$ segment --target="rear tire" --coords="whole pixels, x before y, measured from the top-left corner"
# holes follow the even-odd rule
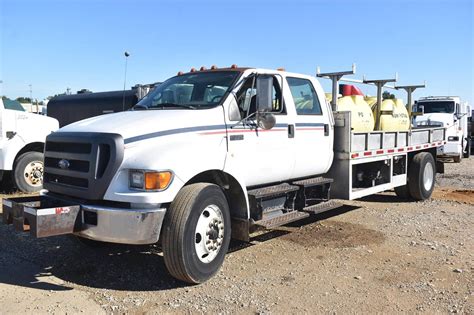
[[[435,182],[436,169],[435,162],[433,157],[430,153],[422,152],[415,155],[413,159],[409,168],[408,175],[408,186],[410,195],[416,200],[424,200],[430,198],[431,195],[434,188]]]
[[[221,266],[228,248],[231,236],[231,224],[229,208],[225,195],[219,186],[207,183],[197,183],[183,187],[169,207],[163,224],[162,241],[163,256],[167,269],[172,276],[182,281],[194,284],[205,282],[217,273]]]
[[[394,189],[396,194],[399,198],[407,200],[412,199],[412,198],[409,191],[408,184],[407,185],[395,187]]]
[[[16,159],[14,168],[13,173],[13,180],[16,187],[22,191],[26,193],[31,193],[36,192],[42,189],[43,177],[43,162],[44,158],[43,153],[39,152],[31,151],[33,152],[27,152],[21,155]]]

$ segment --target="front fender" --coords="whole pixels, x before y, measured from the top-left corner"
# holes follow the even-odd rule
[[[202,172],[215,169],[222,170],[224,166],[227,149],[225,133],[192,132],[139,141],[126,145],[122,165],[110,184],[104,197],[107,200],[137,203],[159,204],[171,202],[182,187],[192,178]],[[128,184],[130,169],[154,170],[158,171],[170,170],[174,174],[172,182],[166,190],[158,192],[142,192],[129,189]]]
[[[5,139],[1,141],[0,146],[0,170],[12,170],[15,159],[19,151],[27,144],[22,138],[16,135],[11,139]],[[44,142],[44,138],[43,140],[42,142]]]

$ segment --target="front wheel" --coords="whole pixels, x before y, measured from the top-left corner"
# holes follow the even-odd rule
[[[205,282],[218,272],[222,264],[229,245],[231,234],[231,223],[228,202],[222,190],[218,185],[206,183],[197,183],[183,187],[169,207],[163,224],[162,241],[163,256],[167,269],[173,277],[186,282],[194,284]]]
[[[40,152],[26,152],[18,157],[15,163],[13,174],[13,179],[15,184],[17,188],[26,193],[36,192],[42,189],[43,179],[43,154]]]
[[[466,149],[463,154],[464,159],[465,158],[469,158],[471,154],[471,143],[472,139],[468,138],[467,141]]]
[[[408,186],[410,194],[415,200],[424,200],[430,198],[431,195],[434,189],[435,181],[436,169],[435,162],[433,157],[430,153],[422,152],[415,155],[411,163],[408,173]]]

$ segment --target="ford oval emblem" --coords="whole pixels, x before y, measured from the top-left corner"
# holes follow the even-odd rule
[[[69,161],[65,159],[61,159],[58,163],[59,168],[64,169],[68,169],[70,167],[70,163]]]

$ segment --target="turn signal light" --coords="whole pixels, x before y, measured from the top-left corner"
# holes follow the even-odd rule
[[[166,172],[146,172],[145,175],[145,189],[148,190],[162,190],[166,189],[169,185],[171,181],[172,177],[172,173],[168,171],[164,171]]]

